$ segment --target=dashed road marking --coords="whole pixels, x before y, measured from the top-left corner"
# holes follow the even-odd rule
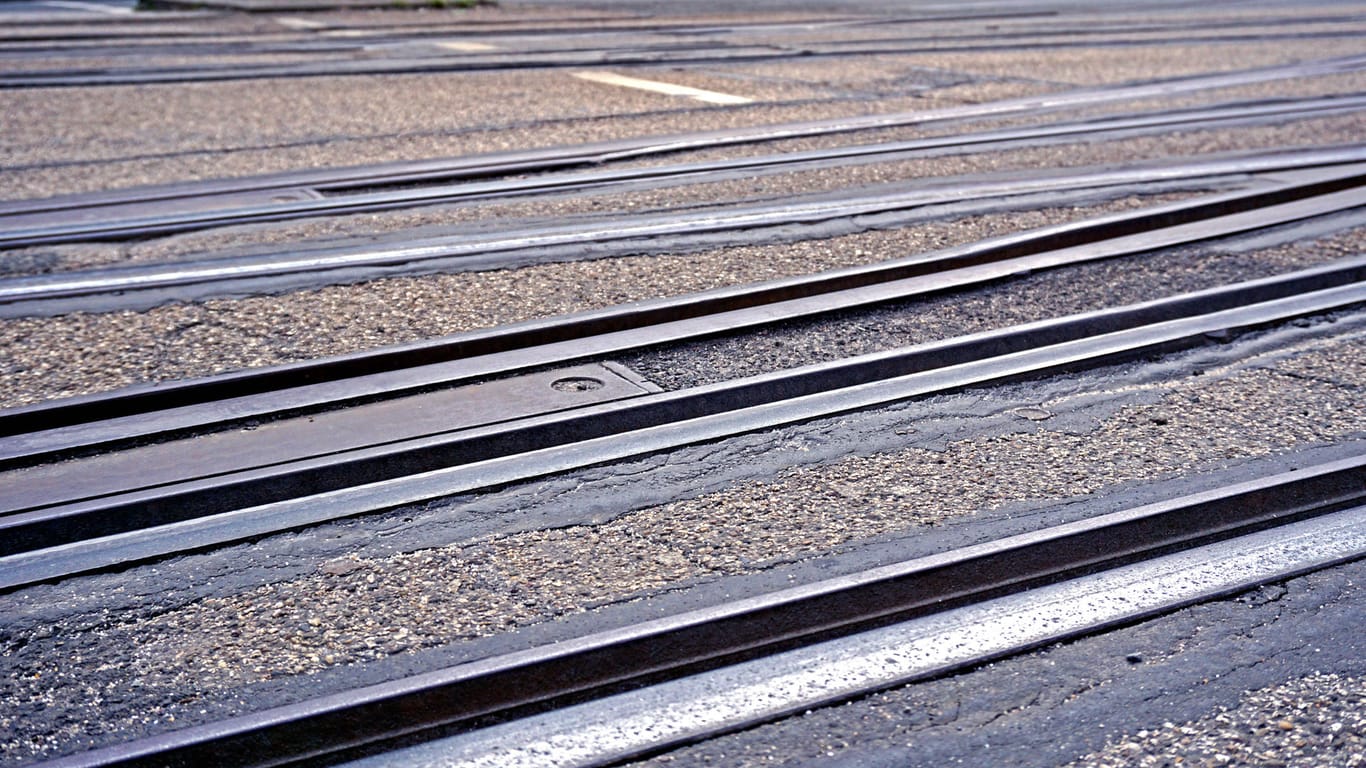
[[[465,41],[452,40],[450,41],[441,41],[433,42],[432,45],[449,50],[461,52],[480,52],[498,50],[498,46],[484,43]]]
[[[326,23],[315,20],[293,17],[277,17],[275,21],[282,25],[292,29],[299,29],[303,30],[312,29],[319,29],[327,26]]]
[[[691,98],[708,103],[732,105],[752,103],[751,99],[741,96],[710,91],[675,84],[629,77],[608,72],[584,71],[573,73],[575,77],[589,81]]]

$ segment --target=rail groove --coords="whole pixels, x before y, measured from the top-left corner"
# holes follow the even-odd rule
[[[383,275],[408,274],[458,267],[465,269],[503,267],[584,245],[628,244],[670,237],[697,238],[707,234],[759,230],[771,227],[845,220],[859,216],[890,213],[969,199],[1119,185],[1132,181],[1195,178],[1208,174],[1252,173],[1340,165],[1325,170],[1325,176],[1351,176],[1366,153],[1361,147],[1342,148],[1181,164],[1173,168],[1140,168],[1096,173],[984,182],[968,185],[946,183],[908,191],[855,198],[739,207],[723,211],[645,215],[626,221],[555,226],[487,237],[450,236],[377,247],[347,248],[293,255],[270,254],[188,263],[173,263],[11,279],[0,285],[0,316],[152,306],[165,301],[200,298],[245,290],[272,290]],[[1314,188],[1301,183],[1281,184],[1283,196],[1297,197]],[[1350,179],[1337,178],[1319,182],[1318,189],[1349,186]],[[1224,204],[1236,207],[1232,197]]]

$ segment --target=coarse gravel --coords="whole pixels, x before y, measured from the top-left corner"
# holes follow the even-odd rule
[[[1223,707],[1201,719],[1178,724],[1170,722],[1119,737],[1100,750],[1062,768],[1169,768],[1173,766],[1260,766],[1282,768],[1356,768],[1366,765],[1366,678],[1325,674],[1313,674],[1275,686],[1246,693],[1234,708]]]
[[[1236,128],[1184,129],[1143,136],[1080,138],[1034,147],[989,150],[973,147],[947,148],[922,157],[905,160],[890,159],[832,167],[759,174],[741,180],[695,183],[680,187],[634,191],[619,201],[604,197],[593,201],[594,207],[610,210],[644,210],[708,205],[716,201],[776,201],[790,196],[795,189],[804,194],[830,193],[875,185],[908,184],[924,179],[1015,171],[1057,170],[1093,166],[1132,164],[1155,158],[1196,160],[1215,153],[1355,144],[1366,129],[1366,113],[1298,120],[1290,117],[1277,124]],[[582,212],[582,200],[549,201],[541,206],[563,215]]]
[[[1031,504],[1088,498],[1324,443],[1365,445],[1366,331],[1353,329],[1173,379],[1143,383],[1113,380],[1108,395],[1129,405],[1066,419],[1095,393],[1061,396],[1013,411],[1019,430],[968,439],[921,436],[912,420],[896,428],[904,448],[785,469],[769,479],[639,509],[615,509],[598,524],[483,536],[393,556],[368,553],[317,563],[317,572],[178,605],[78,617],[75,633],[61,626],[0,626],[0,762],[19,763],[172,728],[262,706],[255,686],[431,649],[830,553]],[[1366,49],[1355,40],[947,54],[925,53],[903,63],[947,75],[931,87],[869,71],[878,98],[856,101],[857,75],[764,84],[796,101],[739,108],[660,108],[643,96],[621,96],[633,115],[573,114],[518,122],[489,108],[476,126],[422,112],[459,109],[448,90],[469,86],[464,78],[415,77],[362,114],[332,116],[350,104],[340,93],[360,81],[373,94],[395,78],[316,79],[273,102],[272,115],[252,114],[250,85],[110,89],[110,102],[90,107],[79,94],[81,119],[116,120],[121,99],[142,114],[164,101],[194,135],[143,135],[62,118],[48,146],[26,125],[25,167],[6,171],[7,194],[27,196],[335,164],[407,159],[734,125],[932,106],[1158,75],[1234,68]],[[0,321],[0,405],[315,357],[643,298],[876,261],[1152,201],[1134,198],[1105,206],[992,216],[791,244],[552,265],[500,272],[391,279],[277,296],[170,306],[150,311]],[[1325,673],[1250,692],[1236,705],[1203,718],[1130,731],[1076,765],[1363,765],[1363,678]],[[118,250],[71,249],[69,262],[153,258],[292,238],[364,234],[495,216],[545,214],[544,207],[491,206],[478,213],[450,210],[310,222],[291,228],[206,233]],[[1361,246],[1357,232],[1221,262],[1230,275],[1307,263]],[[1361,121],[1342,120],[1250,132],[1234,145],[1360,140]],[[1215,150],[1224,140],[1199,136],[1132,147],[1134,158]],[[1090,290],[1120,294],[1128,286],[1098,264]],[[398,14],[338,13],[309,18],[400,24]],[[1034,159],[1054,167],[1087,148],[1073,145]],[[0,136],[14,124],[9,94],[0,94]],[[734,83],[725,71],[698,71],[689,82]],[[1008,313],[1015,308],[983,298],[964,309]],[[62,267],[36,251],[19,254],[37,269]],[[546,84],[528,80],[528,92],[510,99],[521,110]],[[580,210],[570,202],[548,215],[598,212],[601,199]],[[686,196],[660,192],[651,205],[686,205]],[[75,92],[46,91],[41,113]],[[977,691],[935,704],[953,712]],[[0,164],[9,169],[12,146],[0,139]],[[837,734],[806,734],[821,745],[842,738]],[[762,183],[734,194],[772,195]],[[649,68],[638,73],[664,77],[677,70]],[[78,153],[91,150],[65,165],[59,150]],[[989,389],[976,404],[991,410]],[[1278,85],[1260,92],[1295,93]]]
[[[1366,72],[1350,72],[1336,75],[1297,78],[1226,88],[1217,88],[1164,97],[1102,103],[1001,116],[961,118],[927,124],[913,123],[903,126],[679,153],[631,161],[634,165],[649,166],[688,162],[716,161],[734,157],[818,150],[852,145],[915,140],[931,136],[1021,128],[1058,122],[1106,119],[1182,109],[1207,108],[1239,101],[1255,102],[1289,98],[1313,98],[1366,92]],[[991,81],[972,82],[963,98],[967,104],[1005,100],[1030,95],[1030,89],[1040,94],[1057,91],[1056,86],[1038,85],[1031,89],[1020,83],[1006,81],[996,84],[1003,90],[999,95],[991,93]],[[883,63],[886,76],[898,79],[949,78],[957,73],[939,71],[897,61]],[[955,92],[957,86],[933,90],[932,96],[946,97]],[[876,88],[874,82],[865,87]]]
[[[916,109],[923,99],[891,99],[875,104],[845,99],[713,106],[625,89],[606,96],[592,84],[561,72],[538,70],[525,72],[365,76],[276,80],[268,90],[249,80],[182,85],[118,86],[77,90],[29,89],[0,91],[0,162],[7,167],[6,199],[20,199],[184,181],[245,176],[317,167],[371,164],[608,141],[645,135],[661,135]],[[550,92],[563,95],[553,104],[543,99]]]
[[[751,332],[738,333],[624,356],[619,360],[655,384],[670,390],[698,386],[779,370],[904,347],[1056,317],[1143,302],[1288,272],[1366,252],[1366,229],[1357,229],[1324,239],[1244,253],[1226,253],[1195,248],[1082,264],[1062,270],[1050,270],[996,286],[889,304],[862,311],[850,311]]]
[[[79,313],[55,317],[0,320],[0,406],[6,407],[148,383],[310,359],[634,301],[884,261],[1018,231],[1151,205],[1152,197],[1134,196],[1098,205],[981,216],[788,244],[726,248],[694,254],[646,256],[534,266],[515,270],[387,279],[272,296],[169,305],[145,312]]]
[[[1353,330],[1179,378],[1144,384],[1117,382],[1117,391],[1146,397],[1099,418],[1090,432],[1051,424],[1084,394],[1067,395],[1021,411],[1022,431],[918,447],[914,424],[904,425],[907,448],[783,470],[771,479],[622,514],[603,523],[499,535],[394,556],[368,557],[363,553],[321,563],[315,575],[274,582],[231,596],[202,599],[155,615],[102,615],[97,628],[74,633],[48,626],[12,632],[0,661],[8,670],[5,695],[0,698],[0,724],[11,730],[5,749],[14,755],[65,749],[84,738],[193,720],[201,698],[219,697],[248,710],[251,684],[488,635],[699,582],[773,567],[881,536],[901,534],[1014,503],[1101,495],[1118,486],[1182,476],[1220,465],[1312,445],[1366,438],[1358,409],[1366,386],[1366,336]],[[1331,366],[1331,376],[1305,376],[1321,366]],[[106,652],[112,646],[128,650],[116,659]]]
[[[981,76],[1023,78],[1072,86],[1095,85],[1255,68],[1287,63],[1359,54],[1366,50],[1366,41],[1349,33],[1340,39],[1277,40],[1264,42],[1246,41],[1209,41],[1195,45],[1141,45],[1050,48],[1042,56],[1039,50],[1026,47],[997,51],[938,51],[922,54],[917,58],[920,64]]]
[[[0,95],[2,135],[0,159],[9,170],[6,197],[23,198],[181,180],[233,176],[310,167],[444,156],[624,137],[934,107],[917,92],[947,101],[982,100],[1083,84],[1108,83],[1318,58],[1363,50],[1359,39],[1288,41],[1264,44],[1137,47],[1052,50],[1046,58],[1032,51],[935,53],[898,58],[901,65],[948,74],[949,89],[884,95],[877,99],[836,97],[843,85],[826,85],[817,77],[727,79],[724,66],[638,68],[642,76],[694,78],[718,91],[744,81],[761,98],[778,100],[734,108],[707,108],[625,89],[607,90],[554,71],[369,76],[273,81],[269,90],[252,81],[96,88],[9,90]]]

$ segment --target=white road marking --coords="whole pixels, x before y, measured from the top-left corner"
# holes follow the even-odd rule
[[[318,29],[327,26],[324,22],[314,20],[295,17],[279,17],[274,19],[280,24],[289,28],[305,30],[312,29]]]
[[[76,0],[46,0],[41,4],[49,6],[85,10],[118,15],[131,14],[134,9],[127,7],[121,7],[89,2],[80,2]]]
[[[691,98],[708,103],[730,105],[752,103],[750,98],[700,89],[668,83],[629,77],[608,72],[584,71],[572,73],[575,77],[589,81]]]
[[[476,42],[452,40],[453,41],[439,41],[431,43],[437,47],[460,52],[481,52],[497,50],[499,46]]]

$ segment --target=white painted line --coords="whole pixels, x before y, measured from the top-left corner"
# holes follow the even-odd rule
[[[41,5],[98,12],[118,15],[133,14],[133,9],[129,7],[122,7],[90,2],[80,2],[76,0],[45,0]]]
[[[498,50],[498,46],[483,43],[464,41],[453,40],[449,41],[439,41],[431,43],[437,47],[460,52],[481,52]]]
[[[304,30],[317,29],[327,26],[324,22],[314,20],[295,17],[278,17],[274,20],[287,28]]]
[[[682,96],[709,103],[731,105],[752,103],[750,98],[656,81],[634,78],[607,72],[584,71],[572,73],[575,77],[594,82],[655,92],[669,95]]]
[[[1096,577],[1069,581],[750,662],[512,722],[345,764],[345,768],[371,768],[420,765],[426,768],[568,768],[624,759],[645,750],[683,741],[716,729],[771,719],[956,668],[984,656],[1005,654],[1159,611],[1171,603],[1189,603],[1353,557],[1366,550],[1366,508],[1360,507],[1106,572]]]

